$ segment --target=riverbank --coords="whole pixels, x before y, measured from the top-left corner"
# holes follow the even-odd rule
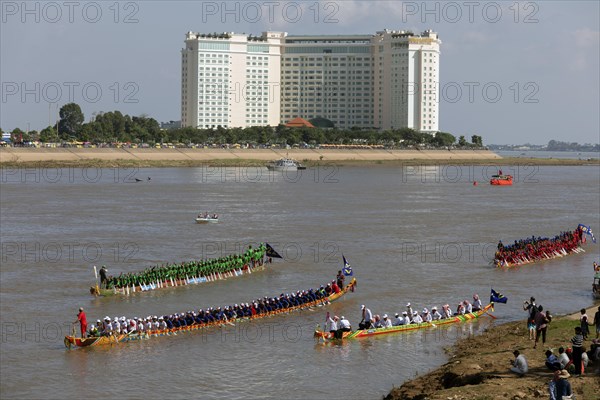
[[[553,375],[545,366],[545,351],[552,348],[557,355],[560,346],[567,348],[570,344],[570,340],[574,335],[574,328],[579,325],[579,312],[568,316],[554,317],[548,328],[546,345],[538,344],[537,349],[533,349],[533,341],[530,341],[525,320],[492,326],[481,335],[459,340],[450,351],[450,361],[441,367],[393,389],[384,399],[391,400],[476,400],[549,398],[548,384]],[[597,400],[600,392],[600,361],[594,365],[590,364],[583,377],[573,377],[569,378],[573,391],[579,400]],[[521,378],[509,371],[511,361],[514,357],[512,353],[515,349],[525,355],[529,365],[529,373]],[[589,351],[591,339],[595,337],[595,329],[592,325],[590,337],[583,343]],[[597,305],[586,309],[591,321],[599,306]]]
[[[522,164],[541,165],[598,165],[600,161],[545,159],[527,159],[523,158],[505,159],[490,151],[484,150],[384,150],[278,149],[135,149],[113,148],[0,148],[0,166],[25,168],[34,167],[188,167],[211,166],[264,166],[266,162],[286,157],[293,158],[309,166],[324,164],[347,165],[417,165],[422,164],[491,165],[501,164],[508,165]]]

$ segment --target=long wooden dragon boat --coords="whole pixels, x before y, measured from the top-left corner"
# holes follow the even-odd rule
[[[325,332],[318,327],[315,329],[314,337],[325,342],[330,341],[348,339],[352,339],[383,335],[406,332],[440,326],[464,322],[478,318],[489,311],[493,307],[493,303],[490,303],[480,310],[462,315],[455,315],[449,318],[442,319],[431,322],[425,322],[417,324],[412,324],[396,326],[389,328],[373,328],[369,329],[344,332],[341,339],[335,339],[332,333],[328,332]]]
[[[177,287],[204,283],[208,283],[237,277],[255,272],[261,271],[265,269],[265,262],[252,267],[236,269],[223,273],[215,273],[205,276],[194,277],[181,279],[170,279],[162,281],[158,280],[147,285],[141,284],[118,288],[105,289],[98,286],[90,286],[90,293],[95,296],[131,295],[135,293],[144,292],[173,287]]]
[[[589,226],[579,224],[577,228],[573,231],[563,232],[552,239],[545,238],[537,241],[532,237],[535,240],[526,239],[519,242],[515,241],[515,245],[509,245],[505,247],[501,241],[498,245],[498,250],[495,255],[493,263],[497,268],[511,268],[544,261],[585,252],[582,246],[586,243],[586,236],[589,235],[595,244],[596,240]],[[522,246],[516,249],[511,249],[518,244]],[[540,242],[545,248],[538,248]],[[505,249],[508,249],[509,253],[504,255]],[[527,254],[532,252],[536,254]]]
[[[516,262],[503,261],[495,260],[494,263],[496,267],[503,268],[512,268],[525,265],[543,261],[548,260],[559,258],[572,254],[576,254],[586,252],[581,246],[579,246],[570,250],[562,248],[553,252],[545,252],[543,257],[537,259],[535,258],[529,258],[525,256],[518,257]]]
[[[83,338],[76,337],[73,335],[65,336],[64,341],[65,346],[69,349],[74,346],[77,347],[86,347],[106,345],[112,345],[147,339],[154,337],[177,335],[178,333],[182,333],[207,329],[218,326],[227,325],[232,325],[237,322],[246,322],[308,309],[319,306],[325,305],[337,300],[356,287],[356,279],[354,278],[341,291],[319,299],[296,306],[265,313],[259,314],[249,317],[237,318],[212,322],[204,324],[195,324],[188,326],[163,330],[157,330],[141,333],[124,334]]]

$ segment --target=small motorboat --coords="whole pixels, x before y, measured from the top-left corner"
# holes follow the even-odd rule
[[[493,175],[490,181],[491,186],[492,185],[512,185],[513,183],[513,176],[511,175]]]
[[[307,168],[299,162],[295,160],[287,158],[283,158],[277,161],[273,161],[267,164],[267,169],[271,171],[290,171],[303,170]]]
[[[218,215],[217,214],[211,215],[206,214],[204,215],[199,214],[195,219],[196,223],[200,224],[213,223],[218,223],[219,219]]]

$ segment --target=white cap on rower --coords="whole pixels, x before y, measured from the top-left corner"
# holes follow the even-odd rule
[[[361,309],[365,309],[365,305],[361,305]]]
[[[406,307],[410,307],[411,305],[410,301],[409,303],[407,303]]]
[[[389,315],[385,314],[383,316],[384,319],[388,318],[388,316]]]

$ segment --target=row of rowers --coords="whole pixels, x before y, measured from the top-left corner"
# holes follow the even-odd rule
[[[395,313],[395,318],[390,318],[386,313],[382,316],[372,314],[371,310],[364,305],[361,305],[362,319],[359,325],[359,329],[382,328],[389,328],[395,326],[414,324],[439,320],[478,311],[482,309],[482,304],[477,293],[473,297],[473,303],[466,300],[458,304],[456,311],[454,313],[448,304],[443,306],[439,312],[437,306],[433,306],[430,311],[425,307],[421,313],[413,310],[410,302],[406,306],[406,310],[401,313]],[[343,317],[341,319],[336,316],[328,319],[330,332],[338,329],[338,325],[342,329],[348,328],[347,320]]]
[[[304,305],[324,298],[333,293],[332,284],[317,290],[310,289],[290,294],[282,294],[278,297],[258,299],[250,303],[242,303],[231,306],[203,309],[161,316],[149,316],[145,318],[132,318],[128,319],[124,317],[111,319],[108,315],[103,321],[97,320],[95,325],[91,325],[87,336],[97,336],[161,330],[179,328],[194,325],[210,324],[215,322],[232,320],[238,318],[250,318],[254,316],[283,310]]]

